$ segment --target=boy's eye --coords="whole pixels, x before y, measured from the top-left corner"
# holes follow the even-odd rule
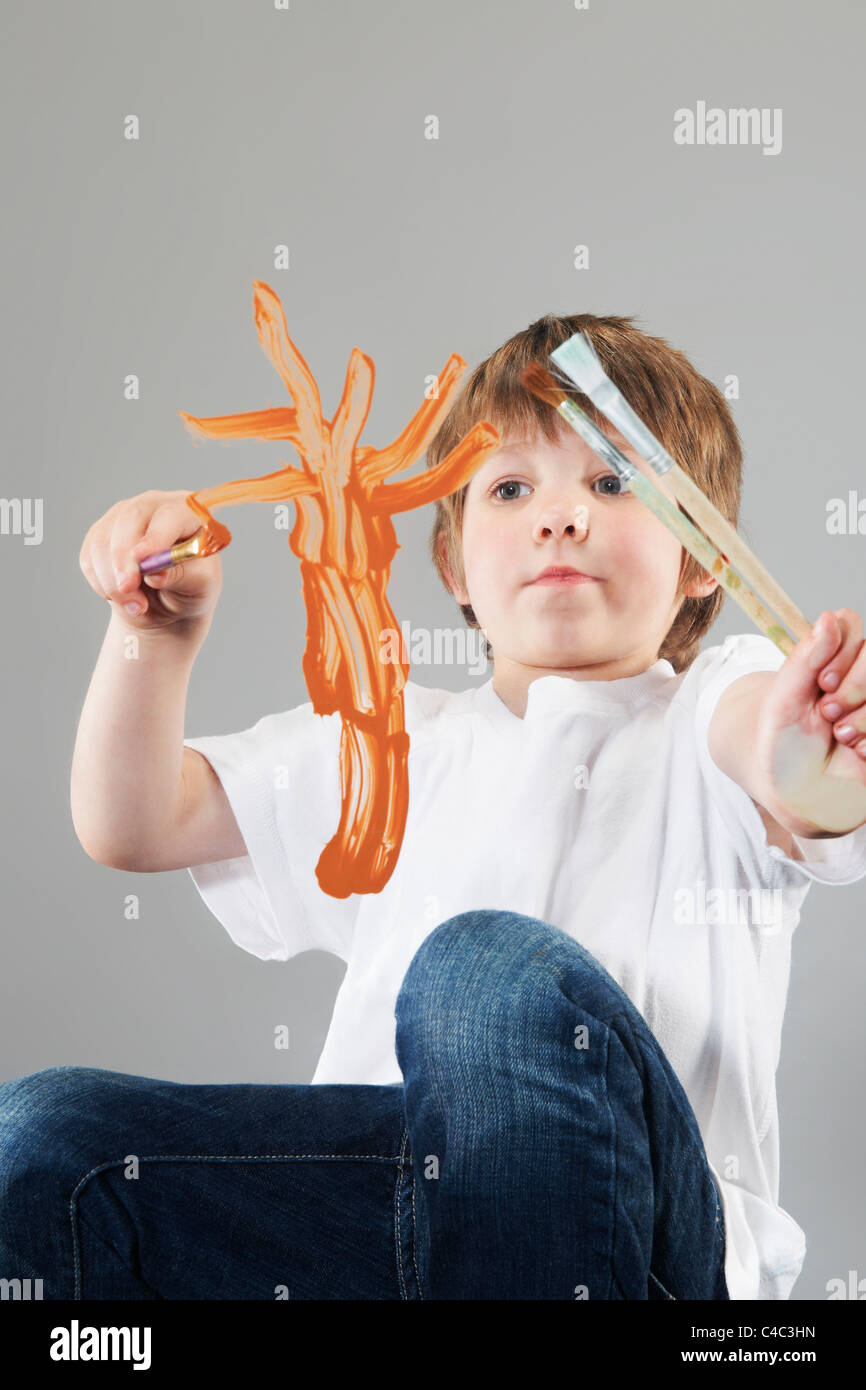
[[[490,491],[490,495],[497,497],[498,500],[503,501],[514,500],[514,495],[504,498],[499,496],[499,489],[506,487],[527,487],[530,486],[515,479],[506,479],[496,484]]]
[[[614,491],[606,489],[603,495],[617,496],[622,495],[628,495],[629,491],[623,479],[617,474],[610,473],[595,480],[598,483],[607,483],[612,481],[616,486]]]

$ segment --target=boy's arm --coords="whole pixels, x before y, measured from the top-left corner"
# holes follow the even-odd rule
[[[154,872],[244,855],[247,851],[219,778],[201,754],[183,746],[186,695],[192,667],[210,624],[210,618],[149,632],[128,627],[113,605],[111,619],[82,710],[72,762],[70,794],[73,825],[81,845],[92,859],[113,868],[139,872]]]
[[[768,841],[792,852],[792,835],[804,838],[834,838],[866,825],[866,757],[837,738],[836,731],[847,723],[857,731],[853,743],[862,742],[866,731],[866,656],[861,619],[851,609],[822,614],[824,625],[820,635],[802,639],[778,671],[751,673],[736,680],[721,694],[709,726],[708,745],[713,762],[754,800],[768,830]],[[831,669],[839,674],[839,684],[832,693],[824,677]],[[832,721],[823,710],[833,700],[843,712]]]

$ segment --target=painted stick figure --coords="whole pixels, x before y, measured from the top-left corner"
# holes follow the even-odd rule
[[[339,827],[318,858],[315,874],[322,890],[335,898],[378,892],[388,882],[399,855],[408,809],[408,736],[404,726],[403,689],[409,673],[408,662],[380,661],[380,635],[399,626],[385,595],[391,562],[398,547],[391,515],[421,506],[460,489],[501,441],[493,425],[480,421],[438,465],[418,476],[388,483],[390,477],[411,465],[426,448],[443,419],[466,361],[452,353],[437,381],[437,388],[393,443],[381,450],[357,445],[370,409],[375,377],[374,361],[355,347],[351,353],[341,400],[332,421],[323,419],[317,383],[289,337],[281,300],[265,282],[253,284],[255,317],[259,340],[294,401],[294,406],[203,419],[179,412],[190,431],[210,438],[288,440],[295,446],[303,465],[194,492],[185,500],[203,524],[191,553],[210,555],[229,544],[232,533],[212,516],[210,508],[247,502],[296,502],[296,522],[289,536],[290,549],[299,557],[307,623],[303,670],[314,711],[321,716],[339,712],[342,723],[340,758],[342,807]]]

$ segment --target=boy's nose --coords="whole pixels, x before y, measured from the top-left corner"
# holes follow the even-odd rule
[[[586,504],[581,503],[570,509],[559,506],[548,507],[539,515],[534,528],[534,537],[539,538],[549,534],[574,536],[578,538],[585,536],[589,528],[589,510]]]

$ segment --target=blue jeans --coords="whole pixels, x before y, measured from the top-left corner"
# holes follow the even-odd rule
[[[613,978],[588,951],[559,928],[523,914],[489,910],[462,913],[441,923],[425,938],[408,966],[396,1005],[396,1044],[402,1084],[189,1084],[79,1066],[53,1067],[0,1085],[0,1278],[41,1280],[44,1299],[554,1299],[726,1299],[723,1218],[698,1126],[686,1095],[645,1021]]]

